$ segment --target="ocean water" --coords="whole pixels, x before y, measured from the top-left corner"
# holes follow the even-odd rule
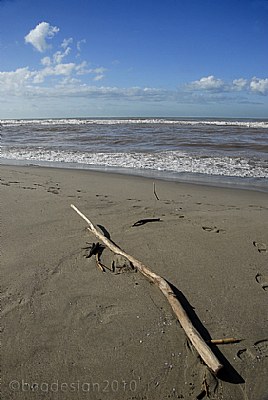
[[[13,120],[0,120],[1,138],[1,163],[10,164],[28,164],[101,170],[148,176],[159,178],[210,184],[247,187],[268,191],[268,120],[197,119],[148,118],[94,119],[69,119]]]

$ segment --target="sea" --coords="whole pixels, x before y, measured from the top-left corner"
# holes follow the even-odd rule
[[[1,164],[50,166],[62,168],[74,168],[123,173],[161,179],[221,186],[227,186],[259,190],[268,192],[268,119],[222,119],[200,118],[70,118],[66,119],[0,119],[1,147]]]

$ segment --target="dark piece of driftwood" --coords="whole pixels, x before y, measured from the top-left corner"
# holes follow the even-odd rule
[[[98,241],[97,243],[93,243],[89,246],[85,247],[84,249],[88,250],[90,252],[84,257],[89,258],[90,258],[94,255],[95,255],[96,263],[97,267],[103,272],[105,272],[105,268],[110,269],[101,263],[100,257],[105,247],[101,244]]]
[[[173,311],[189,339],[202,359],[212,372],[217,375],[217,374],[223,367],[215,355],[196,329],[193,325],[187,314],[170,286],[165,279],[151,271],[148,267],[133,257],[122,250],[97,230],[90,220],[80,211],[73,205],[71,206],[87,223],[89,225],[87,229],[105,244],[111,251],[128,259],[138,271],[159,288],[166,298],[172,308]]]
[[[143,219],[139,220],[132,225],[132,227],[140,226],[150,222],[158,222],[162,220],[159,218],[145,218],[147,219]]]
[[[86,255],[86,258],[90,258],[94,255],[96,255],[102,252],[103,250],[103,246],[98,242],[96,243],[92,243],[92,245],[90,246],[85,247],[84,249],[90,250],[89,251],[88,255]]]

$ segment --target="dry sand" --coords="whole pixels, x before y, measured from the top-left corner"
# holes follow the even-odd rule
[[[157,201],[154,195],[152,180],[129,176],[85,171],[32,167],[1,166],[2,264],[2,399],[125,399],[138,400],[203,398],[237,400],[241,399],[258,400],[268,399],[268,286],[268,194],[246,190],[227,189],[161,181],[156,181]],[[86,224],[69,206],[72,202],[95,223],[105,227],[114,242],[169,281],[176,288],[179,297],[193,321],[205,339],[231,337],[244,339],[238,343],[214,346],[213,350],[224,364],[224,374],[216,379],[201,362],[196,352],[188,343],[184,332],[173,315],[169,305],[158,289],[138,273],[131,272],[119,274],[103,273],[96,267],[94,258],[84,258],[86,242],[97,241],[85,230]],[[133,223],[143,218],[161,218],[161,221],[132,228]],[[101,260],[109,266],[112,256],[106,248]],[[203,379],[207,383],[208,397],[204,390]]]

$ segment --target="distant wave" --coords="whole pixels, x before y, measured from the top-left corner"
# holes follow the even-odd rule
[[[4,119],[0,120],[0,124],[7,127],[11,126],[32,125],[94,125],[106,125],[139,124],[163,124],[170,125],[205,126],[233,126],[249,128],[268,128],[268,121],[240,120],[217,120],[195,119],[180,119],[158,118],[145,118],[137,119],[139,118],[121,119],[90,119],[76,118],[74,119]]]

